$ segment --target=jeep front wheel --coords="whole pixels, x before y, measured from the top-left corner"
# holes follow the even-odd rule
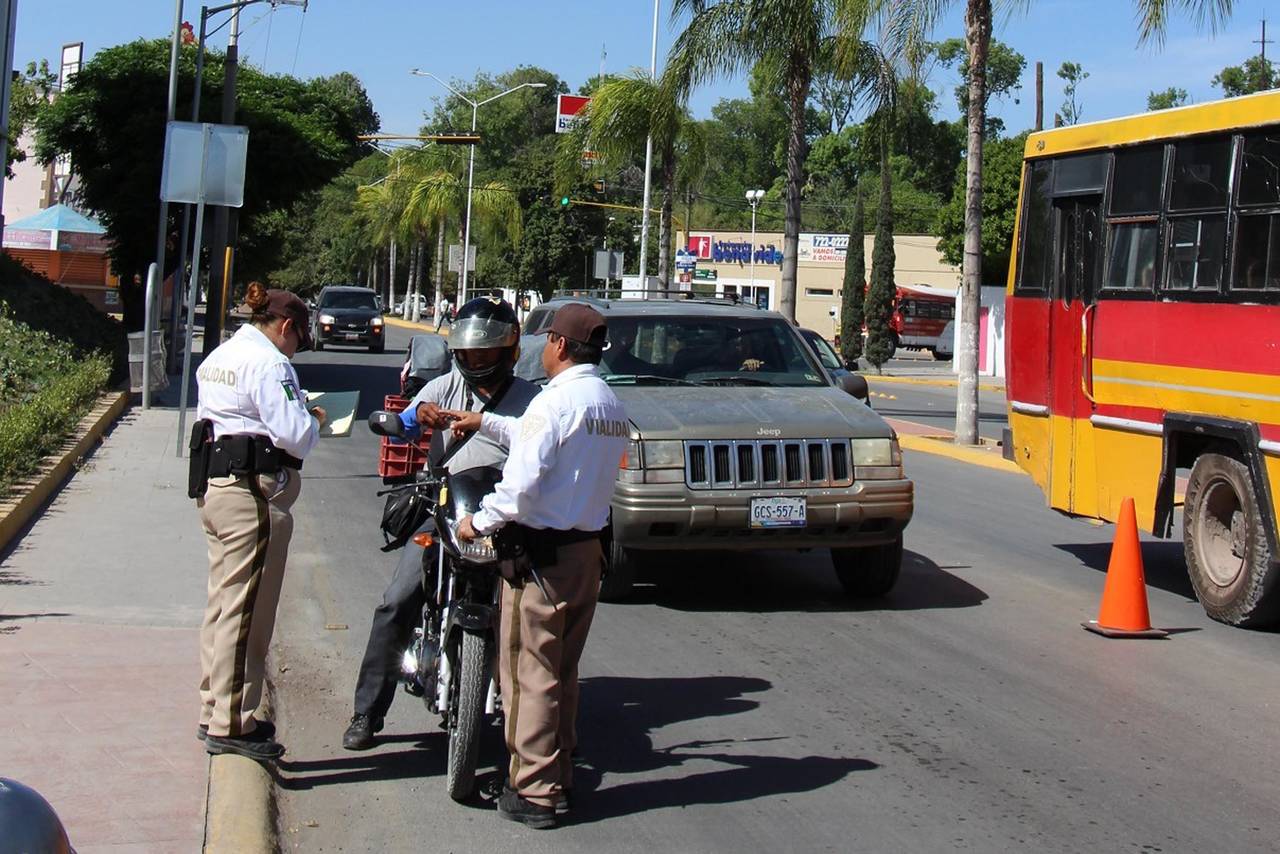
[[[621,546],[610,536],[607,541],[606,557],[608,561],[608,567],[600,586],[599,599],[606,602],[615,602],[625,600],[631,593],[637,572],[639,558],[636,551]]]
[[[847,595],[858,598],[872,598],[884,596],[893,588],[899,576],[903,551],[903,540],[901,534],[894,542],[876,546],[856,548],[832,548],[831,555],[836,574]]]
[[[1280,594],[1276,591],[1278,571],[1269,547],[1258,500],[1248,468],[1238,460],[1221,454],[1207,453],[1197,458],[1189,477],[1184,508],[1184,555],[1191,582],[1206,613],[1214,619],[1235,626],[1257,628],[1274,624],[1280,615]]]

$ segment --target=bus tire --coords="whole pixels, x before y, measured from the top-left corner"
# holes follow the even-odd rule
[[[877,598],[888,594],[895,585],[900,574],[903,551],[903,539],[900,534],[893,542],[876,546],[853,548],[831,548],[831,559],[838,579],[846,594],[855,598]]]
[[[1280,614],[1277,578],[1280,574],[1270,550],[1255,488],[1248,468],[1238,460],[1219,453],[1205,453],[1195,460],[1188,483],[1184,508],[1183,534],[1185,559],[1191,582],[1206,613],[1214,619],[1234,626],[1260,628],[1275,624]]]

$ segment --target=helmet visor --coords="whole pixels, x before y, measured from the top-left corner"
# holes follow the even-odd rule
[[[457,321],[449,333],[449,347],[454,350],[465,349],[477,349],[509,346],[515,343],[516,335],[516,327],[512,324],[492,319],[476,317],[468,317]]]

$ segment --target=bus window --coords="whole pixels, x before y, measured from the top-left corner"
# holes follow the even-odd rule
[[[1240,215],[1238,222],[1236,237],[1234,290],[1248,291],[1267,290],[1280,290],[1280,217],[1263,214],[1259,215]]]
[[[1154,215],[1159,213],[1164,163],[1164,146],[1159,144],[1117,151],[1115,155],[1110,212],[1112,216],[1125,216]]]
[[[1174,290],[1216,291],[1220,286],[1225,248],[1225,217],[1220,215],[1170,219],[1168,231],[1168,246],[1165,287]]]
[[[1151,292],[1153,288],[1158,244],[1158,224],[1154,222],[1112,224],[1111,230],[1111,246],[1107,277],[1105,286],[1110,289]]]
[[[1045,293],[1050,276],[1053,241],[1052,211],[1050,190],[1051,186],[1052,162],[1043,160],[1033,162],[1027,165],[1026,192],[1023,213],[1023,226],[1022,261],[1015,293]]]
[[[1169,206],[1170,211],[1215,208],[1225,208],[1227,199],[1227,189],[1230,166],[1231,137],[1214,137],[1206,139],[1180,142],[1174,146],[1174,164],[1171,196]]]
[[[1053,183],[1055,196],[1086,193],[1099,193],[1103,190],[1107,172],[1108,154],[1102,153],[1056,158]]]
[[[1247,135],[1244,138],[1240,189],[1238,199],[1240,206],[1264,205],[1280,206],[1280,136],[1274,131]]]

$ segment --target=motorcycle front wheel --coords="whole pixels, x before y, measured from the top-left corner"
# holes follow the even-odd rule
[[[450,720],[447,768],[447,784],[450,797],[456,801],[464,801],[474,793],[479,749],[479,731],[484,712],[488,679],[488,659],[485,636],[465,631],[462,638],[459,666],[455,676],[454,707]]]

